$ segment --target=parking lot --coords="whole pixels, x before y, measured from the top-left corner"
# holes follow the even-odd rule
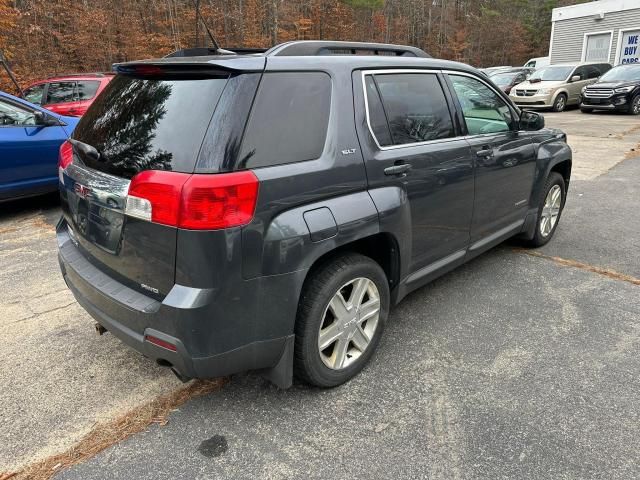
[[[506,243],[409,296],[392,312],[379,351],[364,373],[342,387],[323,391],[296,384],[290,390],[278,390],[256,375],[245,375],[187,390],[172,374],[140,356],[109,335],[97,336],[91,318],[75,303],[58,270],[54,227],[60,213],[55,195],[4,204],[0,210],[0,340],[5,359],[0,375],[0,472],[20,472],[15,478],[46,478],[47,471],[62,479],[129,478],[392,478],[639,478],[638,449],[640,434],[640,293],[640,121],[628,115],[586,114],[573,110],[557,114],[545,113],[547,125],[565,130],[574,152],[573,178],[559,229],[551,243],[536,252],[521,251],[516,243]],[[91,456],[72,449],[88,436],[101,439],[100,449],[122,437],[108,435],[108,426],[140,415],[141,406],[158,404],[166,406],[142,431]],[[55,455],[71,451],[84,461],[67,469],[66,457],[51,461]]]

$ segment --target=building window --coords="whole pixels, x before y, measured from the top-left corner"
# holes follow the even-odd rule
[[[611,46],[612,32],[605,32],[603,33],[586,34],[584,42],[585,42],[584,48],[583,61],[596,62],[607,62],[609,61]]]

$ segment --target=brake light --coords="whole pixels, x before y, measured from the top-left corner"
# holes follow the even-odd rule
[[[67,166],[72,163],[73,159],[73,147],[71,143],[67,140],[60,145],[59,151],[59,159],[58,164],[59,168],[66,169]]]
[[[125,210],[128,215],[161,224],[195,230],[209,230],[229,228],[244,225],[250,222],[254,215],[259,183],[253,172],[247,171],[219,174],[187,174],[174,172],[149,170],[142,172],[134,177],[130,183]]]

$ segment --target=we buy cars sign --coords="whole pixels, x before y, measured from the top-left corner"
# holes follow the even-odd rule
[[[632,32],[625,32],[622,41],[622,47],[620,57],[620,63],[624,64],[633,63],[640,63],[640,53],[639,49],[640,45],[640,29]]]

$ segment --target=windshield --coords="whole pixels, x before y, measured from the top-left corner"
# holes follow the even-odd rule
[[[510,85],[511,83],[519,73],[517,72],[515,73],[501,73],[490,76],[491,80],[498,86],[503,86]]]
[[[610,70],[600,78],[600,82],[628,81],[640,80],[640,66],[634,65],[625,65],[616,67]]]
[[[551,66],[535,71],[532,75],[529,80],[531,81],[535,80],[548,81],[562,81],[566,80],[575,67],[573,66]]]

